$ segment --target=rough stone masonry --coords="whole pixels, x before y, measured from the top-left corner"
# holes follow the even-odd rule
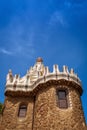
[[[36,61],[35,65],[28,70],[25,76],[22,77],[22,78],[18,75],[13,76],[12,72],[10,69],[6,79],[5,99],[2,116],[0,118],[0,130],[84,130],[86,129],[86,125],[80,97],[81,96],[83,91],[80,79],[79,78],[74,72],[73,68],[69,71],[67,66],[63,66],[63,71],[61,72],[58,67],[58,65],[54,65],[53,68],[53,72],[50,72],[48,67],[46,66],[47,67],[44,66],[42,58],[39,57]]]

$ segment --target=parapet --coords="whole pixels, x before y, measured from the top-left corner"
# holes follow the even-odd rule
[[[52,81],[56,83],[56,82],[65,81],[69,83],[75,84],[73,85],[76,86],[80,92],[81,95],[82,91],[82,88],[81,81],[77,75],[78,74],[75,74],[73,69],[71,68],[69,72],[67,65],[66,67],[64,64],[63,68],[62,73],[59,69],[58,65],[53,65],[53,70],[51,73],[48,66],[44,66],[43,61],[43,59],[39,57],[36,61],[36,62],[33,67],[30,67],[29,71],[28,69],[26,75],[21,78],[19,74],[18,76],[17,73],[14,77],[11,70],[10,69],[7,75],[6,82],[5,96],[6,95],[12,94],[18,92],[22,93],[25,92],[23,93],[33,92],[40,84],[44,84],[50,81]]]

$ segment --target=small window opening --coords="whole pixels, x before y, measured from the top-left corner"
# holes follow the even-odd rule
[[[59,108],[67,108],[68,106],[67,99],[67,95],[66,90],[58,90],[58,94],[57,92],[58,98],[58,102]]]
[[[27,110],[27,106],[25,105],[21,105],[19,108],[18,118],[19,117],[25,117],[26,115]]]

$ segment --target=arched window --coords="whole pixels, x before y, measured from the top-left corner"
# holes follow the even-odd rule
[[[18,115],[18,117],[25,117],[26,115],[27,109],[27,105],[23,104],[21,106],[20,104]]]
[[[68,108],[67,95],[67,91],[65,90],[57,90],[58,102],[59,109],[60,108]]]

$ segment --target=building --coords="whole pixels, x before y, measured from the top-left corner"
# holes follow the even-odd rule
[[[63,71],[61,72],[58,67],[58,65],[53,65],[53,72],[50,72],[48,67],[44,66],[42,58],[38,58],[36,61],[35,65],[28,70],[26,75],[23,77],[21,79],[19,75],[16,75],[14,77],[11,70],[9,70],[6,81],[5,95],[5,99],[2,118],[1,121],[1,125],[5,127],[3,128],[6,130],[83,130],[86,126],[84,115],[81,102],[80,96],[81,96],[83,91],[80,79],[79,78],[74,72],[73,68],[69,71],[67,67],[63,65]]]

